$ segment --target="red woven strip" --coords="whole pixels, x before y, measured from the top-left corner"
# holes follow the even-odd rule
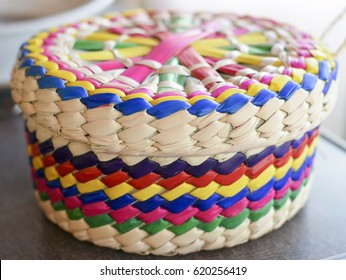
[[[189,180],[186,182],[188,183],[195,186],[196,187],[205,187],[211,183],[215,178],[218,174],[215,171],[211,170],[207,172],[207,173],[200,177],[199,178],[193,177]]]
[[[275,158],[273,154],[271,154],[259,162],[251,168],[250,168],[246,171],[246,175],[251,179],[253,179],[257,177],[258,176],[271,165],[275,162]]]
[[[231,173],[227,175],[223,175],[219,174],[215,177],[214,181],[221,185],[228,185],[232,184],[241,178],[245,173],[247,169],[247,165],[243,164]]]
[[[50,153],[49,155],[47,155],[43,157],[42,156],[42,160],[44,167],[47,167],[52,166],[56,164],[56,162],[54,158]]]
[[[161,177],[161,176],[155,173],[152,172],[138,179],[132,179],[129,181],[128,182],[129,184],[137,189],[143,189],[157,182]]]
[[[173,177],[159,181],[157,184],[163,187],[168,190],[172,189],[185,182],[190,178],[193,177],[183,171],[177,175]]]
[[[94,167],[89,167],[76,172],[76,173],[73,174],[77,181],[83,183],[84,183],[97,178],[103,174],[98,168]]]
[[[59,174],[62,178],[63,177],[67,175],[75,170],[74,166],[69,162],[66,162],[61,164],[57,166],[56,165],[56,170]]]
[[[116,172],[103,178],[102,179],[101,181],[108,187],[112,187],[116,185],[120,184],[126,181],[130,178],[126,173],[120,170]]]
[[[289,160],[291,158],[292,154],[292,150],[293,150],[291,146],[289,150],[283,157],[279,158],[276,158],[274,165],[277,168],[284,166]]]

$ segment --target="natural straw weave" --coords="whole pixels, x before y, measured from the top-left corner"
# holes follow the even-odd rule
[[[93,18],[37,34],[22,46],[13,72],[11,85],[13,98],[23,111],[26,123],[28,148],[37,199],[49,219],[81,240],[88,240],[98,245],[140,254],[172,255],[234,246],[259,237],[279,227],[296,213],[305,203],[311,183],[311,172],[318,135],[318,126],[335,104],[337,65],[329,51],[309,35],[294,28],[271,20],[230,14],[186,13],[139,10]]]

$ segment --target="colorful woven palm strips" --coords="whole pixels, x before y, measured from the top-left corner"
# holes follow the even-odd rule
[[[92,18],[37,34],[22,45],[12,77],[12,96],[25,115],[28,146],[38,201],[49,219],[82,240],[88,240],[98,245],[141,254],[173,255],[234,246],[259,237],[268,232],[279,227],[303,206],[310,186],[310,175],[318,134],[317,127],[330,111],[335,101],[337,65],[330,53],[310,36],[292,27],[269,20],[228,14],[186,13],[138,10],[124,13]]]

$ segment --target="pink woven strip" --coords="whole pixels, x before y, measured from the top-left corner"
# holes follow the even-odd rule
[[[195,41],[205,37],[211,33],[217,31],[219,27],[219,23],[216,21],[211,21],[204,24],[198,29],[193,29],[177,34],[172,34],[166,37],[146,55],[143,59],[146,60],[152,60],[164,64],[171,58],[190,45]],[[134,65],[123,72],[122,76],[130,78],[138,82],[138,83],[142,83],[149,75],[156,70],[144,65]]]
[[[292,180],[290,178],[283,188],[278,191],[276,191],[275,196],[274,198],[276,199],[280,199],[284,197],[287,193],[289,189],[291,184],[292,184]]]
[[[235,216],[242,212],[247,206],[249,202],[247,198],[245,196],[243,199],[238,202],[234,205],[222,211],[221,213],[223,216],[228,218],[231,217]]]
[[[107,213],[112,209],[103,201],[98,201],[100,202],[89,203],[91,204],[86,204],[81,207],[82,212],[87,216],[95,216]]]
[[[140,212],[138,209],[130,205],[127,206],[113,211],[108,214],[118,223],[122,223],[130,219],[131,218],[136,217]]]
[[[182,224],[195,215],[200,211],[198,209],[191,206],[190,206],[183,211],[177,214],[170,213],[166,215],[165,219],[175,225],[180,225]]]
[[[194,216],[205,223],[209,223],[215,220],[220,213],[221,213],[223,209],[217,205],[213,205],[212,207],[205,211],[201,211]]]
[[[144,223],[149,224],[154,222],[162,218],[163,218],[167,215],[168,211],[160,207],[159,207],[154,210],[150,212],[146,213],[141,213],[141,214],[136,217],[144,222]]]
[[[249,209],[253,211],[255,211],[264,207],[265,206],[274,198],[275,192],[272,188],[271,190],[268,195],[267,195],[263,198],[257,201],[251,201],[248,206]]]

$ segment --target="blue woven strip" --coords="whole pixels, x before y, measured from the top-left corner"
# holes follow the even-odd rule
[[[57,89],[63,88],[65,87],[65,83],[64,80],[61,79],[56,77],[50,76],[44,76],[37,80],[38,85],[40,89],[56,88]]]
[[[117,104],[115,107],[116,109],[120,111],[125,115],[129,115],[148,109],[152,107],[152,106],[149,102],[142,98],[135,98]]]
[[[108,198],[106,194],[101,190],[94,192],[80,195],[79,198],[83,204],[88,204],[101,201],[105,201],[109,199]]]
[[[46,69],[44,67],[36,65],[35,65],[33,66],[32,66],[26,69],[26,76],[44,76],[46,73]]]
[[[98,107],[105,105],[112,104],[117,104],[121,102],[122,102],[119,96],[115,94],[107,93],[103,93],[105,94],[96,94],[88,97],[82,98],[80,99],[82,103],[86,105],[86,107],[90,109]]]
[[[214,111],[219,105],[217,102],[207,99],[203,99],[198,101],[188,109],[188,112],[193,115],[195,115],[199,117],[202,117]]]
[[[222,102],[216,110],[217,111],[221,113],[224,113],[233,114],[240,110],[243,107],[249,102],[252,100],[252,97],[246,95],[241,93],[236,93],[232,95]]]
[[[168,100],[170,101],[165,101],[160,103],[157,105],[152,107],[147,110],[147,113],[159,119],[160,119],[164,118],[181,110],[186,110],[190,108],[191,106],[190,104],[184,101],[176,100]]]
[[[62,100],[69,100],[77,98],[81,98],[88,97],[88,94],[86,90],[82,87],[74,86],[69,86],[71,87],[61,88],[63,89],[58,89],[57,92]]]

